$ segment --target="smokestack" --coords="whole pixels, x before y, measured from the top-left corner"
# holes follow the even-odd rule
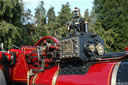
[[[85,20],[85,32],[88,33],[89,31],[89,25],[88,20]]]
[[[79,8],[75,7],[74,10],[73,14],[74,13],[73,17],[75,21],[75,22],[79,22],[79,16],[80,18],[79,12]]]

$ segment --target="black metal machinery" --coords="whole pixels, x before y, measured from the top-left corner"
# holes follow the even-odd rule
[[[104,55],[104,41],[98,36],[90,32],[89,31],[89,26],[88,21],[84,19],[80,19],[79,16],[79,9],[77,8],[76,7],[74,11],[73,22],[68,22],[67,24],[68,26],[69,36],[64,38],[59,42],[61,42],[60,46],[61,44],[61,50],[62,50],[60,54],[60,58],[62,59],[73,58],[78,58],[82,60],[83,61],[87,61],[91,59],[93,59],[100,55]]]

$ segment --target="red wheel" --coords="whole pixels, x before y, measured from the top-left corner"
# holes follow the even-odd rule
[[[48,54],[48,52],[53,52],[55,50],[59,49],[59,40],[56,40],[58,39],[51,37],[47,36],[42,38],[34,45],[37,47],[37,50],[35,50],[30,54],[33,55],[31,54],[35,53],[35,56],[30,56],[29,56],[27,60],[31,63],[30,64],[33,64],[29,66],[31,66],[31,68],[34,68],[33,71],[37,71],[35,72],[40,71],[44,71],[44,67],[46,66],[46,61],[48,63],[52,61],[52,57],[51,59],[52,55]]]
[[[46,40],[47,42],[47,39],[54,41],[55,44],[56,42],[57,46],[59,44],[59,40],[53,37],[47,36],[43,37],[35,44],[35,46],[39,46]]]

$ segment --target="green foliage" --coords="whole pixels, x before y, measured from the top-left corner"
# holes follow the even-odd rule
[[[71,21],[73,15],[70,8],[70,4],[69,3],[63,4],[59,13],[58,16],[55,16],[54,7],[51,7],[46,14],[46,10],[45,10],[43,1],[41,1],[37,8],[34,10],[36,10],[34,18],[35,22],[34,24],[32,23],[31,22],[33,16],[31,14],[31,10],[23,10],[23,4],[22,0],[1,0],[0,3],[0,42],[3,42],[5,45],[5,49],[11,48],[12,46],[12,44],[14,44],[18,46],[23,45],[34,45],[37,41],[40,38],[44,36],[51,36],[55,37],[59,39],[66,36],[68,34],[67,31],[66,23],[67,21]],[[113,51],[117,51],[124,50],[124,46],[128,46],[127,40],[128,42],[128,32],[127,34],[128,28],[127,30],[128,24],[127,25],[128,17],[128,4],[127,6],[128,0],[94,0],[94,5],[93,10],[90,17],[89,14],[88,9],[86,9],[84,16],[84,18],[90,21],[90,31],[91,31],[97,34],[103,38],[105,42],[105,45],[106,49],[109,49]],[[82,17],[81,15],[80,13],[80,17]],[[48,22],[48,23],[45,22],[49,21]]]
[[[18,26],[20,23],[20,19],[23,9],[23,2],[20,0],[0,0],[0,20],[5,20],[7,22]]]
[[[104,27],[103,29],[100,22],[98,22],[93,26],[95,26],[93,30],[95,30],[96,35],[97,34],[104,39],[106,49],[107,48],[108,49],[115,50],[111,47],[113,47],[115,43],[114,42],[118,35],[119,34],[117,34],[111,29],[110,29],[106,31],[105,32]],[[114,37],[113,38],[113,36],[114,36]]]
[[[35,28],[34,26],[35,29],[33,33],[34,33],[33,39],[31,39],[35,42],[36,42],[42,37],[47,35],[47,32],[45,32],[47,27],[46,26],[46,11],[44,7],[44,3],[45,2],[41,1],[37,8],[35,9],[36,13],[35,11],[35,16],[34,17],[36,21],[35,22]]]
[[[21,44],[24,45],[35,45],[35,44],[37,41],[37,37],[36,37],[38,33],[36,35],[36,29],[34,25],[35,24],[30,23],[32,24],[29,23],[22,26],[22,35],[21,33],[23,43]]]
[[[86,11],[84,13],[84,18],[87,20],[89,20],[89,13],[87,8]]]
[[[110,46],[113,51],[119,51],[124,50],[125,47],[128,46],[128,42],[127,44],[128,38],[127,38],[128,36],[127,31],[128,23],[127,25],[128,17],[128,9],[127,9],[128,7],[127,2],[128,4],[128,0],[95,0],[94,2],[94,6],[93,10],[95,10],[96,16],[94,17],[97,17],[97,21],[95,22],[100,23],[100,27],[104,29],[105,31],[105,33],[101,33],[101,35],[108,34],[109,36],[109,41],[107,41],[107,37],[105,35],[104,37],[105,41],[108,46]],[[96,25],[97,27],[97,24]]]
[[[22,39],[22,29],[20,28],[21,24],[20,21],[23,9],[23,4],[22,0],[0,0],[0,43],[4,43],[4,49],[8,49],[12,48],[12,44],[19,46],[21,46],[23,44]]]
[[[71,13],[71,9],[69,3],[64,4],[66,5],[63,4],[60,12],[59,13],[58,18],[57,16],[57,20],[58,28],[56,29],[58,33],[58,35],[56,37],[60,39],[61,38],[67,35],[68,34],[67,31],[66,23],[67,21],[71,21],[73,16],[72,11]]]
[[[4,43],[5,48],[3,49],[8,49],[12,48],[12,44],[19,46],[23,43],[21,42],[22,38],[21,36],[22,30],[20,28],[8,23],[4,21],[1,21],[0,24],[0,42]]]
[[[58,22],[59,22],[61,26],[65,25],[68,20],[69,22],[72,18],[72,15],[69,3],[64,4],[66,5],[63,4],[60,12],[59,11]]]
[[[63,4],[61,10],[62,11],[60,11],[58,16],[55,16],[54,8],[52,7],[48,10],[47,15],[47,16],[44,14],[42,14],[46,16],[41,17],[40,14],[37,13],[37,10],[36,12],[36,16],[40,17],[40,19],[39,21],[38,19],[39,23],[37,23],[36,32],[35,37],[36,35],[36,39],[38,39],[44,36],[51,36],[55,37],[59,39],[65,36],[66,36],[67,32],[66,26],[66,22],[72,19],[72,15],[69,3],[65,3],[67,4]],[[47,22],[46,17],[48,18],[48,22],[47,24],[45,23],[42,22],[44,21],[40,21],[40,20],[44,20],[46,22],[46,20]],[[44,11],[46,9],[42,7]],[[39,5],[38,7],[40,7]]]
[[[44,7],[44,3],[45,2],[41,1],[39,6],[34,10],[36,10],[35,14],[36,24],[38,25],[39,24],[43,25],[46,24],[46,13],[45,15],[46,12]]]
[[[56,18],[54,10],[54,7],[51,7],[48,11],[47,15],[48,19],[48,24],[53,23],[55,22]]]
[[[23,25],[28,24],[30,24],[32,21],[33,14],[32,16],[31,11],[30,9],[26,9],[28,10],[24,10],[21,17],[21,22]]]

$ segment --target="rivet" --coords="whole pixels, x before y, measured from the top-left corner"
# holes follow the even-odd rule
[[[78,45],[74,46],[77,48],[78,48]]]
[[[121,70],[119,70],[119,73],[121,73]]]

